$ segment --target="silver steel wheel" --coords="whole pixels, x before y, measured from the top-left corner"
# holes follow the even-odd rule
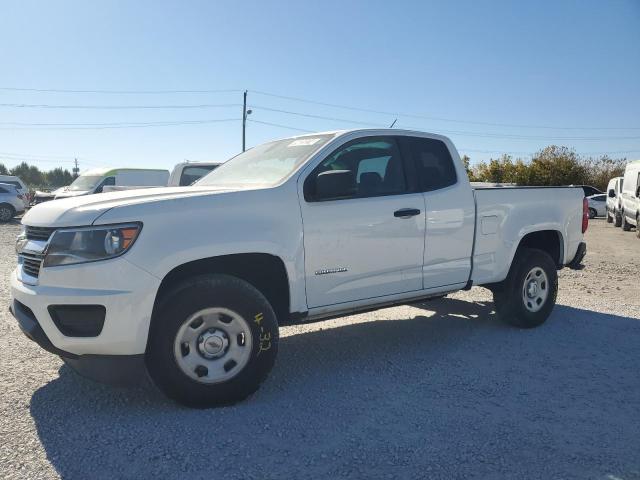
[[[4,206],[0,206],[0,221],[4,222],[8,222],[12,218],[13,214],[11,208]]]
[[[184,373],[193,379],[201,383],[212,384],[223,382],[228,380],[240,373],[250,359],[252,348],[252,337],[249,325],[245,319],[237,313],[231,310],[219,307],[202,309],[190,316],[179,329],[174,342],[174,353],[177,364]]]
[[[535,267],[529,271],[529,272],[525,278],[522,290],[522,297],[525,308],[531,312],[537,312],[544,306],[549,294],[549,283],[547,275],[541,267]]]

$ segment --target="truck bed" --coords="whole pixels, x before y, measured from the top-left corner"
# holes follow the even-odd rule
[[[475,285],[502,281],[506,277],[520,240],[529,233],[543,229],[551,240],[554,235],[560,246],[558,265],[566,265],[572,260],[582,239],[582,208],[583,190],[579,187],[533,187],[472,185],[476,206],[476,222],[471,279]]]

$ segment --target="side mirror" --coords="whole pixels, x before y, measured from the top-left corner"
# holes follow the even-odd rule
[[[615,193],[614,189],[610,189],[608,192],[608,197],[611,198],[615,198]]]
[[[355,177],[352,171],[348,170],[330,170],[321,173],[316,177],[315,194],[317,200],[335,199],[353,196],[356,190]]]

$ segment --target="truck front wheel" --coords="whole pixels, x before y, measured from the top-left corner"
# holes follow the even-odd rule
[[[156,308],[148,343],[146,357],[147,368],[154,383],[169,397],[185,405],[200,408],[231,404],[244,399],[257,390],[270,371],[275,361],[278,343],[278,325],[275,313],[266,298],[253,286],[241,279],[227,275],[204,275],[182,282],[165,295]]]
[[[503,320],[512,325],[522,328],[531,328],[536,327],[544,323],[550,314],[555,304],[557,295],[558,281],[556,266],[550,256],[545,251],[529,248],[523,248],[517,252],[508,275],[501,287],[494,289],[494,305],[497,313]]]

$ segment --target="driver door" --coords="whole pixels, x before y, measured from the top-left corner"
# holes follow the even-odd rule
[[[425,234],[425,211],[424,198],[421,193],[412,193],[406,176],[405,162],[395,137],[365,137],[348,142],[332,153],[306,177],[304,185],[304,198],[300,199],[303,219],[305,270],[308,308],[341,304],[365,299],[421,290]],[[313,189],[318,175],[328,171],[351,173],[354,186],[336,198],[326,197]]]

